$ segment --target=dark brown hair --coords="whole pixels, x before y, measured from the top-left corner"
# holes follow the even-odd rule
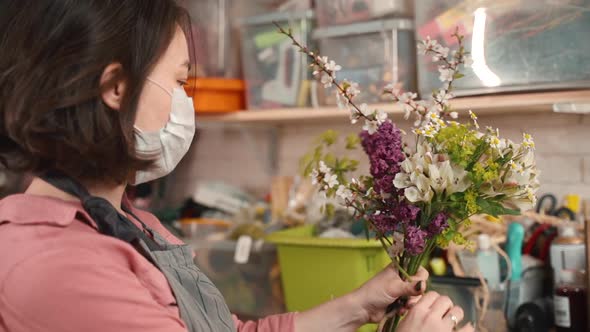
[[[1,0],[0,5],[0,161],[9,169],[39,173],[55,169],[80,180],[113,180],[123,183],[134,171],[149,167],[150,161],[142,160],[135,154],[133,128],[139,99],[146,77],[170,43],[178,24],[190,35],[188,14],[172,0]],[[103,103],[100,92],[118,79],[126,80],[126,90],[120,111],[112,110]],[[112,63],[121,63],[122,69],[110,83],[100,87],[100,79],[105,68]]]

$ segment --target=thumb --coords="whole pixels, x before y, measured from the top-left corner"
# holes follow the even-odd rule
[[[423,294],[426,288],[426,284],[424,280],[419,280],[415,281],[409,281],[405,282],[395,283],[391,285],[388,294],[394,298],[416,296]]]

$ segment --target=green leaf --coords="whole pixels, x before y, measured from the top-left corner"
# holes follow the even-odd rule
[[[321,141],[327,146],[331,146],[332,145],[337,141],[338,137],[339,134],[335,131],[333,130],[329,130],[325,132],[320,136]]]
[[[464,77],[465,75],[458,72],[454,74],[454,79],[459,79]]]
[[[301,158],[299,162],[300,166],[300,170],[301,174],[305,177],[308,177],[311,173],[313,169],[313,157],[311,153],[307,153]]]
[[[333,169],[336,169],[337,167],[337,159],[333,153],[327,153],[323,158],[323,160],[327,166]]]
[[[353,150],[357,148],[360,142],[360,137],[356,134],[351,134],[346,137],[346,149],[351,150]]]
[[[474,152],[469,163],[466,168],[467,171],[472,171],[475,165],[488,148],[489,147],[489,143],[488,143],[483,139],[481,139]]]
[[[321,162],[323,155],[323,148],[322,146],[318,146],[317,148],[316,146],[313,157],[313,162],[315,163],[319,163],[320,160]]]
[[[505,215],[520,215],[520,211],[507,208],[503,206],[498,202],[488,199],[480,198],[477,199],[477,203],[480,208],[481,212],[489,215],[495,217],[499,217]]]
[[[359,161],[355,160],[350,160],[350,166],[348,167],[348,171],[354,172],[355,171],[358,169]]]

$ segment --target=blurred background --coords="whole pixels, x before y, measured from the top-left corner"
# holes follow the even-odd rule
[[[309,63],[277,29],[273,22],[292,29],[295,38],[343,66],[338,76],[359,82],[362,92],[358,101],[377,105],[388,112],[401,129],[410,131],[411,122],[403,120],[403,110],[382,98],[380,91],[388,83],[397,82],[404,91],[417,91],[420,98],[428,98],[439,83],[437,67],[416,53],[416,42],[428,36],[451,48],[455,46],[451,34],[458,28],[475,63],[456,84],[454,107],[462,115],[472,108],[479,116],[480,124],[497,126],[504,137],[519,141],[525,131],[535,137],[538,167],[542,173],[539,206],[521,217],[490,222],[485,216],[475,218],[470,234],[474,248],[450,248],[425,263],[434,277],[429,287],[448,294],[465,308],[469,319],[478,325],[478,331],[583,331],[588,331],[586,225],[590,195],[590,88],[590,0],[182,0],[193,19],[192,37],[196,55],[190,92],[194,98],[198,130],[190,151],[175,171],[161,180],[128,189],[134,205],[153,211],[173,231],[195,247],[197,265],[218,285],[233,312],[247,319],[286,311],[303,310],[354,289],[388,263],[379,244],[362,237],[362,221],[353,220],[345,210],[328,219],[320,211],[324,202],[309,181],[301,176],[300,160],[321,133],[330,128],[343,134],[360,133],[360,127],[350,126],[347,111],[339,109],[335,91],[323,88],[310,74]],[[0,196],[23,192],[31,176],[0,171]],[[346,153],[360,161],[359,173],[368,173],[368,161],[361,150]]]

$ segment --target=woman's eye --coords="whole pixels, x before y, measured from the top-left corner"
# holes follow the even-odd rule
[[[187,82],[186,81],[182,81],[180,80],[176,82],[180,83],[178,84],[183,87],[187,85]]]

